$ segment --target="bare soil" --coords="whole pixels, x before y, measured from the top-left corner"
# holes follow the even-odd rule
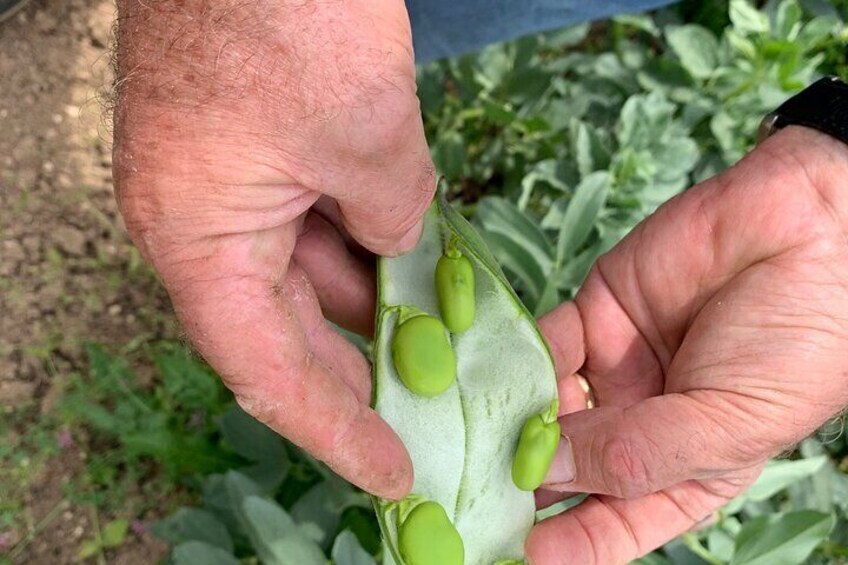
[[[0,418],[16,414],[16,423],[0,442],[0,452],[13,453],[33,424],[53,411],[70,374],[85,372],[82,344],[90,340],[115,349],[176,334],[168,300],[154,276],[143,266],[122,227],[112,195],[109,117],[103,110],[111,82],[110,53],[114,6],[110,0],[35,0],[0,26]],[[39,461],[33,461],[31,470],[4,468],[0,457],[0,509],[20,500],[20,514],[11,526],[0,523],[0,563],[74,564],[80,541],[93,537],[93,521],[112,518],[92,515],[92,507],[76,501],[66,486],[83,467],[86,454],[72,444]],[[105,553],[105,562],[120,564],[155,563],[163,554],[165,546],[139,530],[118,550]]]

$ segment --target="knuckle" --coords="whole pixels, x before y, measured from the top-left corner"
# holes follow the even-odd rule
[[[621,498],[630,499],[646,495],[653,491],[651,477],[644,457],[632,440],[625,437],[617,437],[604,444],[602,458],[603,469],[610,494]]]
[[[423,136],[419,101],[416,95],[415,78],[410,66],[398,61],[397,57],[389,56],[384,58],[376,57],[372,60],[354,61],[349,63],[354,69],[344,73],[339,80],[345,86],[340,93],[337,88],[328,89],[321,95],[323,110],[320,115],[331,116],[338,125],[345,124],[342,142],[353,159],[368,163],[386,164],[396,161],[398,154],[408,151],[410,144],[418,141],[413,135],[419,133]]]

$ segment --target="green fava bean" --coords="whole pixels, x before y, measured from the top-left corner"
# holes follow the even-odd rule
[[[438,260],[435,272],[435,281],[440,311],[445,324],[452,333],[459,334],[469,329],[473,324],[475,312],[475,283],[473,266],[469,259],[455,249],[450,249]]]
[[[513,461],[512,470],[512,478],[515,485],[520,489],[526,491],[532,491],[539,487],[547,474],[557,449],[560,438],[560,424],[555,420],[547,424],[542,415],[535,415],[528,419],[523,426]]]
[[[464,546],[460,535],[449,519],[445,511],[439,503],[428,501],[420,504],[413,509],[399,528],[398,537],[399,550],[406,565],[464,565]]]
[[[410,391],[426,397],[434,397],[448,389],[456,380],[456,357],[450,342],[444,325],[437,317],[421,314],[403,321],[397,326],[392,343],[392,356],[399,378]]]

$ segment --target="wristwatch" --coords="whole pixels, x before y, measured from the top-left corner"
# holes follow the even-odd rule
[[[760,125],[758,136],[760,142],[785,126],[798,125],[809,127],[830,135],[848,144],[848,84],[835,77],[826,77],[817,81],[785,102],[764,118]]]

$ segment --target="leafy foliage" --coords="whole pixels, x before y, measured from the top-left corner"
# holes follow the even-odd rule
[[[821,73],[848,74],[848,3],[844,0],[769,1],[760,9],[742,0],[711,0],[680,5],[646,16],[626,16],[592,26],[584,25],[490,47],[478,54],[428,65],[419,71],[421,104],[435,162],[466,214],[474,220],[528,307],[539,315],[575,293],[595,260],[664,200],[735,162],[752,145],[760,117]],[[211,371],[180,347],[164,343],[148,352],[157,374],[143,379],[130,370],[127,360],[90,346],[91,375],[72,384],[65,406],[69,421],[84,424],[100,457],[88,464],[92,482],[104,493],[113,491],[118,480],[132,482],[161,475],[180,484],[196,501],[155,524],[152,531],[174,546],[169,560],[176,565],[263,563],[370,565],[381,561],[379,533],[365,495],[237,408]],[[722,511],[716,524],[697,533],[689,533],[637,562],[647,564],[672,563],[753,564],[838,563],[848,556],[848,445],[840,421],[835,421],[799,447],[789,459],[771,462],[756,484]]]
[[[653,16],[625,16],[592,28],[586,25],[490,47],[479,54],[432,64],[420,70],[422,106],[435,161],[457,196],[472,204],[467,208],[487,233],[487,240],[531,309],[540,314],[575,292],[594,260],[658,205],[696,181],[704,179],[734,163],[753,144],[760,118],[821,73],[845,70],[847,31],[838,6],[821,2],[806,12],[796,0],[771,1],[762,11],[743,0],[732,0],[723,11],[712,1],[713,12],[701,11],[699,23],[680,19],[687,7],[667,10]]]
[[[176,547],[171,558],[174,563],[195,563],[192,548],[205,558],[209,555],[225,564],[235,559],[257,556],[263,564],[326,564],[326,551],[331,551],[337,564],[374,563],[370,552],[363,549],[363,541],[376,552],[374,541],[379,535],[375,519],[369,514],[365,524],[350,518],[348,511],[357,508],[371,510],[367,496],[340,479],[321,464],[295,448],[233,405],[219,423],[224,437],[235,438],[260,437],[264,449],[257,450],[253,441],[247,442],[253,446],[240,451],[249,454],[254,464],[221,474],[212,474],[203,479],[202,507],[185,507],[153,525],[153,532]],[[246,473],[258,468],[266,471],[252,477]],[[270,480],[269,471],[276,468],[276,475]]]
[[[129,367],[124,357],[109,355],[98,345],[87,345],[90,373],[88,378],[76,378],[70,385],[62,406],[65,419],[72,423],[82,423],[98,436],[94,443],[99,456],[88,463],[88,477],[96,489],[103,487],[113,487],[119,474],[126,470],[125,486],[155,471],[150,462],[155,461],[170,479],[226,469],[241,461],[236,452],[219,449],[215,435],[214,416],[224,410],[229,398],[213,372],[181,346],[162,343],[149,352],[149,357],[159,376],[161,384],[152,393],[147,391],[142,381]]]

